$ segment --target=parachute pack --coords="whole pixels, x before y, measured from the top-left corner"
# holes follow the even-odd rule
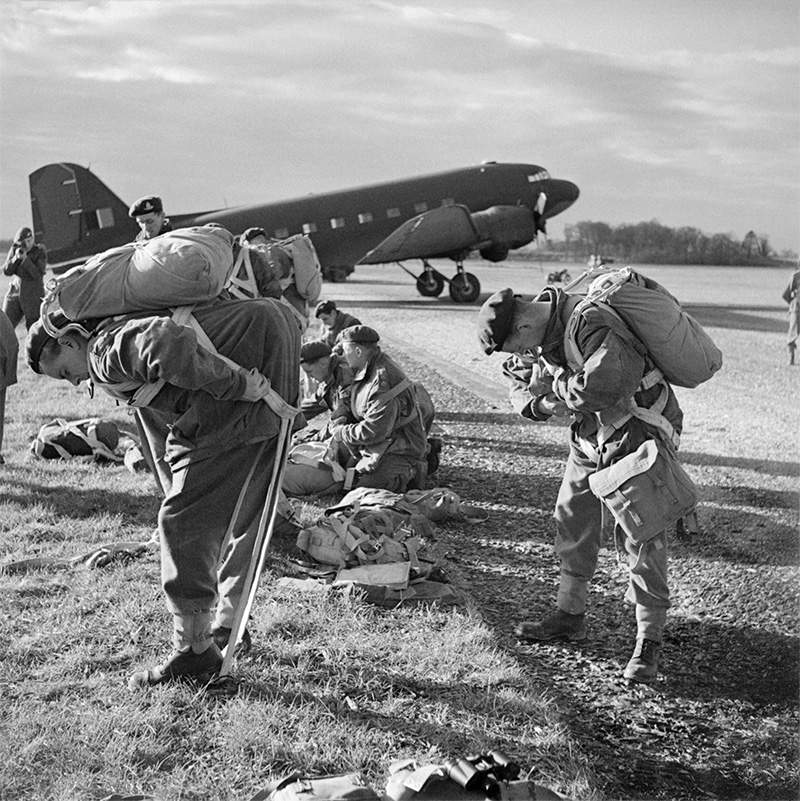
[[[233,266],[233,234],[219,226],[203,226],[170,231],[154,238],[110,249],[94,256],[85,263],[48,282],[42,306],[42,317],[46,320],[57,307],[72,321],[191,305],[210,300],[218,296],[229,279]]]
[[[722,366],[722,353],[699,323],[682,309],[679,302],[660,284],[627,267],[608,274],[602,275],[591,284],[586,296],[576,308],[567,323],[565,334],[565,349],[570,366],[580,366],[584,363],[576,342],[576,329],[583,310],[589,305],[598,305],[620,318],[646,347],[654,363],[669,383],[682,387],[693,388],[710,379]]]
[[[67,421],[59,417],[42,426],[31,445],[31,451],[37,456],[44,459],[56,459],[71,460],[77,458],[82,461],[109,461],[120,463],[124,458],[115,452],[120,440],[120,431],[114,422],[97,418],[90,418],[74,421]]]

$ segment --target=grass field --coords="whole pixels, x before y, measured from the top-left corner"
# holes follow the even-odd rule
[[[237,662],[238,693],[225,696],[186,686],[161,687],[137,696],[126,689],[127,675],[163,657],[169,634],[154,553],[99,569],[82,566],[0,575],[0,798],[83,800],[145,792],[162,799],[246,800],[269,781],[295,770],[311,775],[361,770],[380,793],[392,761],[410,756],[427,763],[498,747],[514,757],[536,780],[576,799],[653,798],[795,798],[798,791],[797,734],[798,630],[797,404],[800,370],[787,370],[779,314],[710,310],[704,321],[726,355],[726,369],[700,390],[680,392],[688,422],[683,459],[701,491],[703,539],[673,544],[674,621],[664,680],[655,690],[621,688],[618,677],[626,626],[610,608],[620,585],[612,549],[605,552],[593,614],[597,632],[587,648],[534,648],[512,642],[513,608],[532,601],[544,609],[554,589],[549,516],[566,450],[564,429],[528,425],[440,378],[423,365],[397,354],[429,386],[448,432],[444,462],[437,480],[491,512],[487,525],[443,524],[437,532],[435,551],[468,600],[454,608],[378,609],[350,596],[280,587],[294,543],[278,541],[253,613],[254,651]],[[34,375],[20,363],[20,382],[8,392],[4,466],[0,468],[0,562],[39,556],[75,556],[105,542],[149,539],[159,507],[151,477],[124,468],[37,460],[27,449],[39,426],[56,417],[104,416],[131,430],[132,419],[102,394],[90,401],[81,390]],[[321,511],[325,500],[302,509],[307,521]]]

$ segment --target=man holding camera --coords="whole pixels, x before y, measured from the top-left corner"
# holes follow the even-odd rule
[[[41,301],[44,294],[44,276],[47,265],[46,251],[41,245],[35,244],[32,230],[28,227],[22,227],[17,231],[3,267],[3,273],[13,278],[3,302],[3,310],[15,328],[24,317],[27,329],[39,319]]]

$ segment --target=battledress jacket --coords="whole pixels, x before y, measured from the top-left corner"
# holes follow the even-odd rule
[[[353,453],[377,463],[384,454],[402,455],[413,459],[424,460],[427,448],[427,439],[416,399],[414,387],[410,385],[394,397],[392,390],[407,378],[401,368],[388,356],[378,348],[366,365],[354,376],[349,395],[341,396],[339,404],[332,414],[332,423],[344,422],[337,432],[340,439]]]
[[[89,343],[88,359],[91,378],[95,384],[116,398],[129,402],[136,391],[125,384],[151,384],[163,379],[166,383],[148,406],[171,427],[166,444],[166,459],[173,470],[190,463],[213,457],[216,453],[276,436],[280,427],[280,420],[265,402],[241,401],[246,385],[245,376],[201,345],[194,331],[173,321],[167,313],[125,319],[101,330]],[[218,300],[194,308],[193,315],[219,352],[246,370],[254,368],[269,378],[272,388],[288,403],[296,405],[298,397],[300,333],[290,310],[274,299]]]
[[[513,406],[520,415],[535,420],[547,420],[550,416],[539,411],[537,400],[552,392],[564,402],[573,415],[573,430],[579,441],[592,445],[596,443],[598,430],[601,426],[615,426],[622,434],[629,419],[627,408],[632,398],[638,406],[650,409],[662,393],[666,391],[666,402],[661,413],[679,434],[682,428],[683,415],[671,386],[664,381],[646,389],[641,388],[642,379],[652,371],[654,366],[643,344],[624,323],[612,314],[595,305],[588,306],[581,312],[576,331],[576,342],[584,360],[582,367],[569,366],[564,343],[565,327],[570,314],[565,307],[569,297],[561,289],[547,288],[535,300],[550,302],[553,308],[539,357],[514,355],[503,363],[504,373],[511,383],[510,398]]]

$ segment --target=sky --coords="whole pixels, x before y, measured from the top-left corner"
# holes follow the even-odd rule
[[[127,203],[147,194],[160,194],[169,215],[271,201],[466,166],[486,160],[533,163],[580,186],[581,196],[571,208],[548,223],[548,235],[561,239],[564,225],[590,220],[616,225],[649,221],[743,238],[750,230],[767,237],[774,250],[800,250],[800,4],[795,0],[451,0],[56,0],[0,0],[0,239],[31,223],[28,174],[50,162],[72,162],[87,166]]]

